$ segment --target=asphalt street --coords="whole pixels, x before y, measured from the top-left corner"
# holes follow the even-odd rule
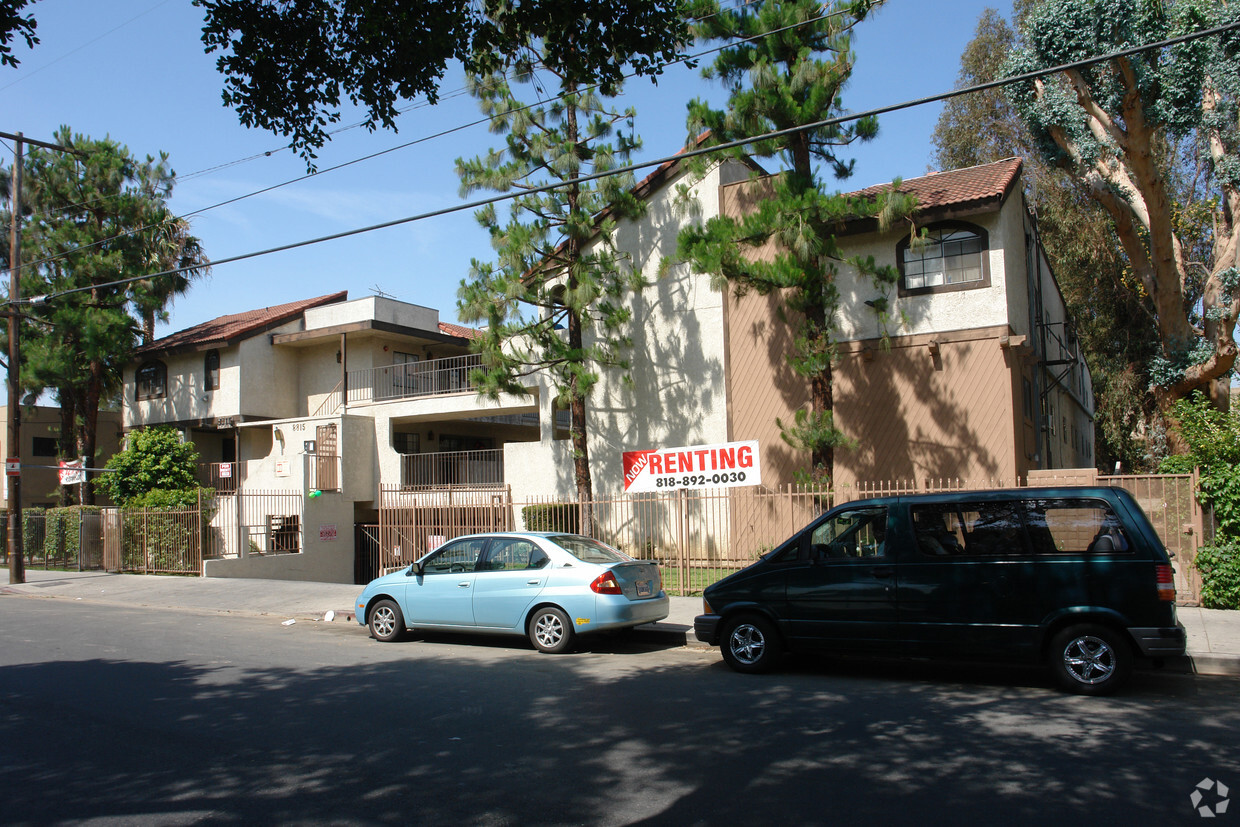
[[[355,623],[283,623],[279,617],[111,605],[10,594],[0,596],[0,747],[0,796],[5,824],[704,824],[877,824],[1044,823],[1068,818],[1093,823],[1201,823],[1196,806],[1217,806],[1217,786],[1195,806],[1190,798],[1205,778],[1240,790],[1238,679],[1144,671],[1119,697],[1096,699],[1060,694],[1038,668],[800,659],[777,675],[743,676],[724,667],[716,651],[599,636],[574,655],[541,656],[518,639],[441,636],[380,645]]]

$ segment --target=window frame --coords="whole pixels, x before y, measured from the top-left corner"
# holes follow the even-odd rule
[[[211,391],[220,389],[220,354],[218,349],[210,349],[204,355],[204,386],[206,390]]]
[[[908,234],[902,235],[896,247],[896,262],[899,273],[898,290],[898,297],[926,295],[987,288],[991,286],[989,233],[985,228],[969,222],[954,220],[948,220],[931,223],[924,228],[925,232],[946,231],[968,231],[978,236],[984,248],[980,251],[981,279],[957,283],[910,288],[906,286],[905,260],[904,256],[911,244]]]
[[[160,360],[148,360],[140,365],[135,372],[135,400],[140,401],[165,398],[167,394],[167,366]],[[158,378],[158,390],[152,390],[153,382],[149,379],[144,377],[144,372],[154,371]]]

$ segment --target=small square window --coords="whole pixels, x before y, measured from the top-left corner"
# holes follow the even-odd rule
[[[34,437],[33,440],[32,452],[35,457],[59,457],[59,440],[54,437]]]

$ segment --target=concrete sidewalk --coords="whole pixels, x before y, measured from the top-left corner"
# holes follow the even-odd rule
[[[284,620],[324,622],[327,612],[334,612],[334,622],[353,622],[354,601],[363,588],[357,585],[291,581],[134,575],[97,572],[61,572],[27,569],[25,584],[9,585],[8,569],[0,568],[0,595],[20,595],[97,602],[131,607],[160,608],[272,617]],[[1178,618],[1187,631],[1188,657],[1169,667],[1209,675],[1240,675],[1240,612],[1178,607]],[[678,645],[703,646],[692,634],[693,618],[703,610],[700,597],[672,597],[669,617],[658,623],[638,627],[642,634],[653,634]]]

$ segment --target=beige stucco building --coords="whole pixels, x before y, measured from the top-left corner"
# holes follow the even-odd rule
[[[487,401],[469,385],[471,330],[439,321],[438,311],[380,297],[354,299],[339,293],[227,316],[143,346],[126,373],[124,428],[169,424],[181,429],[210,463],[206,476],[226,496],[257,491],[300,494],[299,514],[281,517],[300,532],[299,554],[272,554],[238,527],[239,546],[223,559],[207,560],[207,575],[336,580],[365,579],[353,526],[375,524],[385,497],[411,507],[435,491],[486,492],[498,504],[574,494],[570,441],[545,379],[531,376],[525,392]],[[840,274],[840,359],[835,371],[836,422],[856,441],[856,449],[836,452],[837,485],[926,478],[1013,479],[1036,469],[1092,465],[1092,402],[1088,374],[1021,193],[1019,161],[1013,160],[905,181],[920,205],[916,224],[929,235],[910,246],[907,229],[885,232],[859,221],[844,228],[845,255],[866,254],[901,268],[885,342],[869,302],[876,290],[847,269]],[[648,208],[643,219],[619,224],[616,240],[651,285],[628,299],[633,315],[629,377],[605,373],[589,403],[590,458],[595,491],[602,497],[623,493],[622,453],[754,439],[760,443],[763,486],[789,484],[806,461],[782,441],[776,423],[807,402],[807,383],[788,369],[789,329],[774,297],[736,297],[712,288],[710,275],[667,263],[683,225],[742,210],[762,190],[753,166],[729,161],[696,178],[674,161],[658,169],[637,187]]]
[[[59,475],[61,419],[61,409],[47,406],[21,408],[21,454],[9,451],[7,429],[0,429],[0,451],[6,457],[19,457],[21,461],[21,491],[23,508],[38,507],[50,508],[59,505]],[[96,448],[95,467],[100,468],[121,448],[121,412],[113,410],[99,410],[96,431]],[[104,495],[96,495],[95,500],[98,505],[112,505]],[[8,406],[0,406],[0,417],[7,421]],[[88,472],[89,480],[96,479],[98,472]],[[7,476],[4,501],[8,500]]]

